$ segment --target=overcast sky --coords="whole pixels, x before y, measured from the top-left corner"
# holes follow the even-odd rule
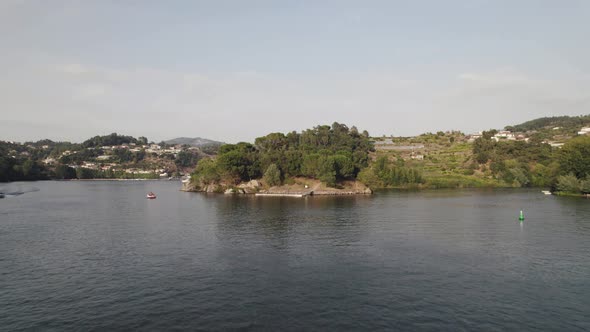
[[[93,135],[115,132],[158,140],[182,136],[203,137],[227,142],[248,141],[271,132],[297,131],[336,121],[368,131],[372,135],[416,135],[427,131],[458,130],[469,132],[501,127],[544,116],[590,114],[590,0],[545,0],[317,1],[212,1],[0,0],[0,140],[33,140],[42,139],[81,141]]]

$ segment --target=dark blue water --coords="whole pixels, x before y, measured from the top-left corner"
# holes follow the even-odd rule
[[[19,185],[38,187],[40,191],[0,200],[0,330],[124,330],[301,330],[509,331],[581,331],[590,329],[590,200],[544,196],[537,190],[379,192],[369,197],[256,198],[178,192],[178,182],[44,182]],[[528,218],[521,225],[516,218],[522,208]],[[159,195],[156,200],[144,199],[149,190]]]

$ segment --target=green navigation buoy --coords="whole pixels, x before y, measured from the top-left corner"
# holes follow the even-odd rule
[[[522,210],[520,211],[519,220],[522,221],[525,219],[523,211]]]

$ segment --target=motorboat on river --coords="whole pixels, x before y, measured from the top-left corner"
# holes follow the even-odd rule
[[[149,199],[156,199],[156,195],[152,192],[151,192],[147,194],[146,198]]]

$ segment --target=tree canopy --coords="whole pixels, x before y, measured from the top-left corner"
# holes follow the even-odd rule
[[[141,144],[147,144],[147,138],[141,136],[139,140],[131,136],[119,135],[117,133],[113,133],[105,136],[96,136],[87,140],[82,143],[82,147],[86,148],[93,147],[109,146],[113,146],[132,143]]]
[[[563,146],[559,154],[560,170],[562,174],[567,174],[571,173],[578,178],[584,178],[588,175],[590,175],[590,136],[581,136],[570,140]]]
[[[321,180],[332,186],[338,181],[346,179],[355,179],[359,172],[368,165],[368,154],[373,148],[366,131],[360,135],[356,127],[350,128],[343,124],[335,122],[330,126],[320,125],[299,133],[294,131],[286,134],[280,133],[271,133],[265,136],[256,138],[254,144],[247,143],[227,144],[220,147],[214,168],[210,161],[201,160],[202,167],[196,167],[195,176],[202,183],[206,176],[203,171],[210,172],[213,168],[218,174],[218,178],[227,182],[236,183],[260,177],[269,170],[274,180],[277,172],[284,178],[302,176]]]

